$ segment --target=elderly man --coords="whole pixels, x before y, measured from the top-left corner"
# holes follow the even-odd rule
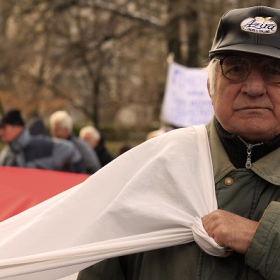
[[[93,126],[88,125],[90,126],[86,126],[81,129],[79,134],[79,138],[87,142],[96,153],[102,166],[103,167],[114,159],[114,158],[108,151],[106,147],[104,138],[103,138],[98,130]]]
[[[202,222],[207,233],[221,246],[227,247],[227,251],[222,258],[211,256],[202,251],[195,242],[106,260],[79,272],[78,280],[125,280],[202,279],[208,280],[227,279],[251,279],[280,279],[280,257],[279,253],[280,241],[280,148],[280,10],[267,7],[251,7],[229,11],[221,18],[210,54],[208,87],[215,113],[214,117],[207,127],[213,165],[217,202],[219,209],[203,217]]]
[[[49,117],[50,131],[52,137],[67,140],[70,142],[72,142],[79,151],[82,157],[83,169],[83,173],[90,174],[94,173],[101,168],[101,164],[95,151],[91,149],[88,143],[82,140],[77,137],[72,133],[73,125],[73,121],[71,116],[65,111],[56,111]]]
[[[81,156],[80,154],[73,144],[63,140],[53,140],[49,137],[45,136],[32,136],[26,128],[24,121],[19,110],[10,110],[5,114],[0,122],[0,135],[2,142],[8,144],[1,150],[0,157],[0,165],[5,166],[11,166],[44,169],[80,173],[82,168],[81,165]]]

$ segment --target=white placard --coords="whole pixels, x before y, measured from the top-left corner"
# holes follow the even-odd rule
[[[199,68],[188,68],[173,62],[169,66],[166,88],[162,106],[161,117],[161,121],[180,127],[186,127],[192,125],[205,124],[209,122],[213,116],[214,113],[210,98],[207,89],[207,71]]]

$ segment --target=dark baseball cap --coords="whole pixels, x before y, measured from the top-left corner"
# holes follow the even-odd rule
[[[24,126],[24,121],[19,110],[15,109],[8,111],[3,117],[0,122],[0,127],[4,126],[6,124],[22,126]]]
[[[214,57],[216,54],[230,52],[243,52],[268,56],[280,59],[280,9],[263,6],[255,6],[253,7],[234,9],[229,11],[223,15],[219,22],[218,26],[212,47],[209,53],[210,59]]]

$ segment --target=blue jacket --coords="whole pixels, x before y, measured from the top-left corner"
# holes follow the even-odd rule
[[[3,148],[0,154],[0,165],[5,166],[13,166],[44,169],[81,173],[82,169],[82,164],[81,160],[82,158],[79,152],[71,142],[65,140],[55,139],[51,139],[50,137],[41,135],[37,136],[31,136],[28,130],[24,128],[21,134],[15,139]]]

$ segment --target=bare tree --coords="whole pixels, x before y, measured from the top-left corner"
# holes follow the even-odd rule
[[[68,102],[73,107],[82,112],[98,126],[100,113],[103,109],[105,104],[111,104],[111,111],[116,111],[127,102],[133,102],[133,98],[125,99],[129,92],[140,90],[133,76],[140,76],[139,67],[134,63],[138,52],[142,53],[147,46],[143,44],[140,51],[138,44],[142,38],[148,37],[154,41],[154,29],[160,27],[156,17],[135,11],[129,12],[124,10],[122,5],[118,7],[114,4],[89,1],[29,1],[15,5],[19,11],[13,18],[18,25],[25,26],[22,35],[26,40],[29,51],[28,61],[17,70],[17,89],[28,81],[33,84],[36,89],[31,98],[36,101],[39,95],[41,100],[50,100],[51,95]],[[55,110],[55,104],[61,106],[61,102],[56,102],[51,103]],[[150,58],[155,51],[150,49]],[[150,93],[142,93],[142,97]],[[125,49],[127,54],[122,54]],[[162,70],[162,65],[157,64]],[[119,73],[114,69],[120,69]],[[149,72],[148,67],[145,72]],[[121,79],[121,84],[117,81]]]
[[[113,121],[121,109],[129,107],[137,113],[137,126],[142,126],[158,118],[165,85],[167,66],[166,59],[169,53],[173,53],[176,62],[191,67],[200,67],[205,65],[219,18],[226,10],[238,7],[258,4],[275,6],[280,4],[277,0],[258,1],[206,0],[202,1],[180,0],[120,0],[116,1],[86,0],[36,0],[8,1],[0,0],[0,52],[2,58],[0,62],[0,113],[14,105],[25,109],[26,113],[36,110],[41,114],[48,116],[52,111],[63,108],[72,111],[78,118],[90,120],[97,126]]]

